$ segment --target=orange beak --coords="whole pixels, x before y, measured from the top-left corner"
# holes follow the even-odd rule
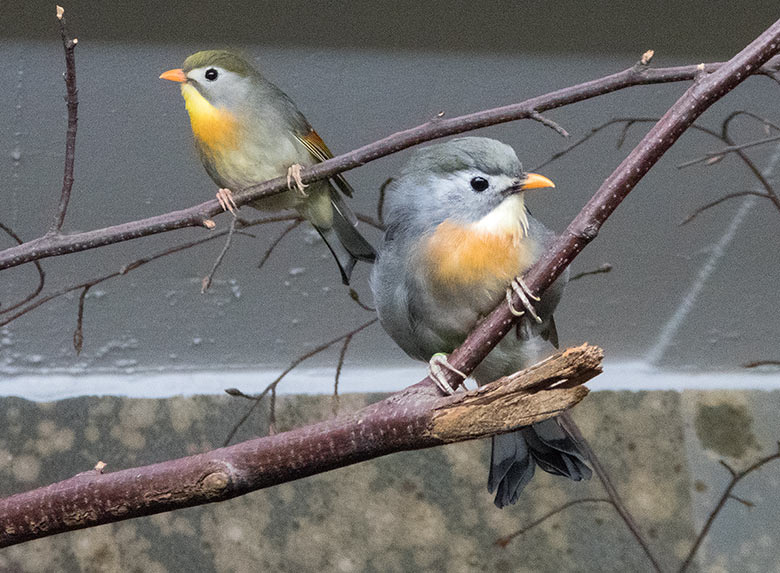
[[[525,191],[525,190],[542,188],[555,188],[555,184],[548,178],[542,175],[534,173],[527,173],[522,181],[520,188]]]
[[[182,83],[186,82],[188,78],[182,69],[173,69],[166,71],[158,77],[161,79]]]

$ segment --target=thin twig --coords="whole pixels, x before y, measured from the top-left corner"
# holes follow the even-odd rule
[[[386,228],[384,224],[380,221],[374,218],[364,214],[356,213],[356,216],[358,220],[367,224],[383,232]]]
[[[701,544],[711,528],[715,520],[726,503],[732,496],[731,492],[741,480],[768,463],[780,459],[780,450],[772,454],[764,457],[758,460],[741,472],[736,472],[727,465],[724,464],[731,474],[731,479],[712,511],[710,513],[702,529],[693,544],[679,570],[679,573],[683,573],[687,570],[695,556]]]
[[[698,158],[679,164],[677,167],[681,169],[704,162],[710,165],[722,159],[727,154],[739,150],[743,150],[775,142],[780,141],[780,135],[778,135],[737,145],[727,146],[717,151],[709,152]]]
[[[19,301],[1,310],[0,311],[0,316],[22,306],[37,296],[42,290],[45,284],[45,273],[40,262],[36,260],[37,261],[33,261],[38,275],[38,283],[32,292]],[[0,222],[0,229],[7,234],[19,244],[23,244],[23,240],[9,227]]]
[[[92,285],[86,285],[83,289],[79,297],[77,316],[77,322],[73,337],[73,345],[77,356],[80,355],[83,345],[84,336],[83,335],[83,322],[85,298]]]
[[[552,129],[557,133],[565,138],[569,138],[570,134],[560,125],[556,122],[543,116],[543,115],[537,112],[534,112],[530,114],[529,118],[538,122]]]
[[[340,400],[338,390],[341,372],[344,364],[346,353],[350,344],[354,334],[350,334],[344,339],[338,360],[334,380],[334,387],[332,403],[332,412],[335,417],[338,413]]]
[[[755,368],[763,366],[780,366],[780,360],[756,360],[758,361],[753,361],[746,363],[741,366],[744,368]]]
[[[681,226],[688,224],[705,211],[718,205],[728,200],[739,197],[749,196],[753,195],[758,197],[767,198],[767,194],[755,191],[742,191],[727,194],[696,209],[678,224]]]
[[[564,503],[559,507],[550,511],[522,528],[508,535],[502,537],[495,541],[495,545],[504,548],[515,538],[525,533],[541,524],[548,519],[569,508],[578,505],[586,503],[606,503],[614,506],[613,500],[606,498],[582,498]]]
[[[656,572],[663,572],[660,565],[631,514],[625,505],[612,482],[608,472],[574,421],[569,412],[563,412],[559,418],[566,428],[576,440],[580,448],[586,455],[613,505],[633,536],[644,552]]]
[[[231,221],[224,245],[213,264],[211,269],[207,275],[201,280],[201,294],[205,293],[209,288],[212,282],[215,273],[221,264],[232,243],[232,239],[236,230],[238,219],[234,216]]]
[[[59,203],[55,217],[49,230],[49,234],[59,234],[62,228],[70,198],[74,179],[74,169],[77,127],[78,93],[76,82],[75,57],[75,48],[78,42],[76,38],[71,39],[67,31],[64,15],[64,9],[57,5],[57,14],[65,56],[66,70],[64,76],[66,86],[67,98],[68,123],[66,134],[63,183]]]
[[[277,237],[269,246],[266,250],[257,266],[258,269],[261,269],[267,261],[278,244],[291,232],[303,223],[303,218],[298,218],[291,222]]]
[[[30,299],[29,304],[11,316],[0,319],[0,327],[7,325],[18,318],[52,300],[71,292],[87,287],[91,287],[108,280],[128,273],[145,264],[165,256],[191,248],[216,239],[226,234],[229,230],[222,230],[209,235],[204,238],[184,243],[135,260],[122,266],[119,270],[82,282],[68,286],[35,300]],[[247,222],[245,226],[254,226],[290,220],[290,216],[279,216],[277,217],[261,218]],[[246,234],[242,230],[235,234]],[[14,308],[21,306],[17,304]]]
[[[367,311],[372,312],[376,312],[376,309],[362,302],[360,298],[359,294],[355,289],[350,287],[348,292],[351,299],[361,308]]]
[[[380,224],[384,225],[384,208],[387,190],[390,184],[394,181],[394,177],[390,177],[381,184],[379,191],[379,197],[377,205],[377,218]]]
[[[595,269],[578,273],[570,277],[569,281],[570,283],[577,280],[581,279],[587,276],[609,273],[613,270],[613,266],[608,263],[604,263],[599,267]]]
[[[273,386],[270,391],[269,410],[269,414],[268,435],[273,435],[277,433],[276,426],[276,386]]]
[[[228,394],[252,400],[256,403],[250,409],[233,427],[223,443],[223,446],[227,446],[254,409],[257,404],[270,392],[294,369],[302,362],[320,353],[348,337],[352,337],[363,330],[377,322],[379,318],[375,318],[363,324],[348,332],[326,342],[295,358],[272,382],[268,384],[264,390],[258,394],[250,395],[233,388],[226,390]]]

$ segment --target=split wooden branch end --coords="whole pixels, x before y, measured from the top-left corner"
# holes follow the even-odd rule
[[[581,385],[600,373],[603,351],[598,347],[585,344],[578,347],[568,349],[527,369],[503,378],[472,391],[454,395],[452,401],[438,408],[431,421],[430,434],[444,442],[450,442],[482,437],[511,431],[554,416],[577,404],[588,394],[588,389]]]

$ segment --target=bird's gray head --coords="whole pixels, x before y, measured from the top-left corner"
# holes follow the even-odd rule
[[[519,197],[524,190],[534,187],[553,186],[551,181],[533,174],[525,174],[513,148],[493,139],[478,137],[464,137],[425,147],[416,151],[403,169],[401,175],[389,193],[388,220],[390,224],[400,221],[417,229],[434,227],[446,219],[467,223],[479,221],[511,197]],[[534,180],[537,184],[529,183],[531,175]],[[524,209],[521,202],[519,208]]]
[[[224,50],[207,50],[195,53],[188,57],[183,64],[182,71],[185,75],[187,84],[193,87],[208,101],[215,107],[231,109],[244,104],[250,96],[253,84],[263,77],[257,72],[248,61],[236,53]]]

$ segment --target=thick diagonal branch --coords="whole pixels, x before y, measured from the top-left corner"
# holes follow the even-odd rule
[[[355,413],[295,430],[176,460],[105,474],[92,470],[49,486],[0,500],[0,513],[3,517],[0,533],[0,548],[54,534],[195,505],[229,499],[253,491],[395,452],[429,447],[503,433],[553,416],[583,400],[588,391],[582,384],[601,372],[602,350],[597,347],[584,345],[563,352],[527,370],[472,391],[443,397],[433,388],[419,383]]]

